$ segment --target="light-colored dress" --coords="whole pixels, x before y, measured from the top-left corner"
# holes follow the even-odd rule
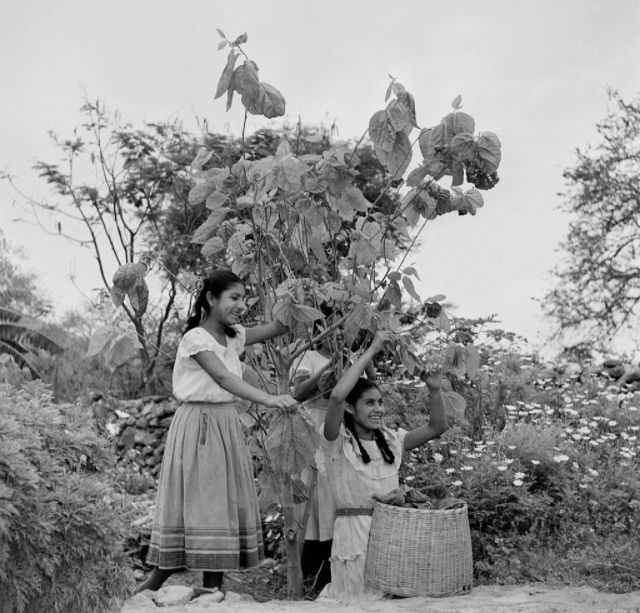
[[[340,509],[373,509],[372,494],[385,493],[398,487],[398,473],[407,432],[401,429],[396,432],[384,428],[383,433],[395,457],[393,464],[386,463],[375,441],[360,440],[372,460],[367,465],[362,461],[359,449],[351,433],[342,426],[335,441],[322,441],[327,473],[338,515],[335,519],[331,563],[332,582],[323,589],[321,597],[334,599],[346,603],[353,603],[379,599],[383,596],[382,592],[365,586],[364,577],[365,558],[371,523],[371,514],[340,515]]]
[[[323,452],[321,447],[316,452],[315,459],[316,467],[318,471],[315,490],[312,494],[310,502],[311,506],[305,533],[305,540],[330,541],[333,536],[334,508],[332,491],[329,485],[325,469],[325,463],[321,456]],[[292,368],[292,380],[301,377],[309,378],[321,371],[331,360],[314,350],[308,350]],[[307,414],[317,430],[322,433],[328,406],[328,399],[320,396],[312,400],[305,402],[304,405],[307,409]],[[312,483],[313,469],[308,467],[301,475],[301,480],[308,486]],[[306,503],[302,503],[296,507],[296,516],[298,523],[303,520]]]
[[[157,500],[147,562],[164,569],[184,568],[205,571],[220,571],[241,569],[257,565],[263,556],[261,527],[251,459],[238,416],[237,399],[221,387],[198,365],[193,356],[202,351],[213,351],[232,373],[242,377],[240,357],[244,347],[245,329],[236,325],[237,336],[233,338],[227,337],[227,346],[220,345],[203,327],[197,327],[185,333],[178,347],[173,374],[174,396],[183,403],[177,408],[168,433],[159,479]]]

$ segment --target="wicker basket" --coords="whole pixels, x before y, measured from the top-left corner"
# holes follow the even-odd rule
[[[428,596],[435,597],[466,593],[471,591],[473,574],[470,532],[466,504],[460,508],[445,510],[433,510],[398,507],[376,502],[374,508],[365,565],[365,581],[371,586],[388,593],[401,596]]]

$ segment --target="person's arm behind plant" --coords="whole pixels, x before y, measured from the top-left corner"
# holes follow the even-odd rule
[[[320,383],[325,373],[328,374],[328,372],[331,367],[331,363],[328,363],[316,373],[309,377],[301,376],[295,377],[293,382],[294,390],[293,397],[300,402],[303,402],[318,395],[323,392],[320,389]]]
[[[245,328],[245,345],[249,345],[265,341],[288,332],[289,328],[278,321],[271,321],[273,322]]]

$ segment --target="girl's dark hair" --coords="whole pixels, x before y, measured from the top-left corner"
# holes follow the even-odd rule
[[[197,297],[193,306],[193,313],[187,320],[187,324],[185,329],[185,333],[198,326],[202,319],[203,311],[208,313],[210,309],[206,296],[209,291],[215,298],[219,298],[222,293],[234,285],[238,284],[243,285],[242,280],[234,273],[228,270],[217,270],[204,279],[202,287]],[[225,326],[225,334],[233,339],[237,334],[235,329],[229,326]]]
[[[360,377],[345,399],[347,403],[354,407],[359,398],[370,389],[379,389],[377,385],[372,381]],[[386,463],[393,464],[395,460],[395,456],[390,448],[386,439],[383,433],[380,429],[375,429],[373,432],[374,439]],[[357,443],[363,461],[366,465],[371,461],[370,456],[364,448],[358,436],[355,428],[353,415],[349,412],[344,412],[344,420],[345,428],[350,431]]]

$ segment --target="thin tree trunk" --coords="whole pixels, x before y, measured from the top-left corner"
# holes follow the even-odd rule
[[[283,515],[284,517],[284,534],[287,558],[287,584],[289,597],[293,599],[298,599],[302,597],[303,589],[303,582],[300,553],[300,536],[295,516],[295,505],[293,497],[293,485],[290,475],[285,475],[282,486]]]
[[[288,594],[291,599],[301,599],[303,592],[303,580],[301,564],[301,531],[296,520],[293,490],[293,484],[290,474],[285,474],[282,482],[281,499],[283,507],[284,529],[285,546],[287,558],[287,582]],[[287,393],[289,386],[289,363],[281,357],[277,364],[279,375],[278,393]]]

